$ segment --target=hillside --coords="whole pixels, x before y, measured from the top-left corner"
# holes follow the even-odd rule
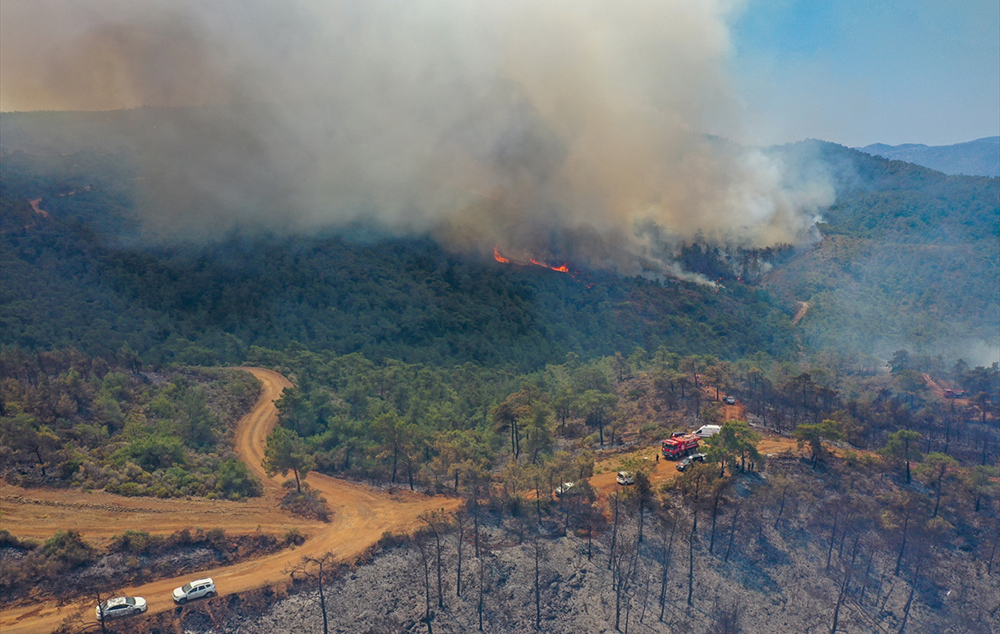
[[[83,606],[61,631],[86,629],[95,592],[124,592],[122,579],[155,593],[149,615],[123,620],[117,632],[296,631],[331,626],[342,631],[470,631],[559,631],[710,632],[838,631],[986,633],[1000,626],[997,572],[1000,567],[1000,373],[991,349],[1000,319],[1000,178],[954,176],[815,140],[766,150],[796,179],[833,184],[837,202],[822,210],[815,243],[757,248],[702,240],[676,245],[674,257],[689,279],[630,277],[585,267],[520,264],[449,249],[428,237],[390,235],[363,225],[337,231],[224,230],[183,242],[151,242],[140,232],[136,181],[146,177],[135,147],[106,132],[125,129],[156,136],[147,126],[170,112],[143,109],[117,113],[4,115],[0,120],[0,463],[11,506],[11,533],[0,532],[3,601],[32,632],[32,614],[58,621],[57,603]],[[180,571],[218,575],[219,597],[174,608],[167,593]],[[682,471],[658,452],[664,439],[711,424],[720,432],[696,442],[704,457]],[[257,387],[244,373],[216,365],[253,365],[267,395],[234,426]],[[143,519],[144,512],[186,506],[176,524]],[[221,561],[232,558],[245,573],[227,589]],[[281,184],[267,179],[246,194],[277,195]],[[267,554],[268,576],[254,577],[258,556]],[[85,490],[101,503],[77,503]],[[333,613],[321,621],[317,600]],[[116,506],[113,495],[137,498]]]
[[[888,358],[896,350],[904,348],[954,359],[962,356],[987,364],[997,359],[995,344],[1000,315],[1000,255],[995,247],[1000,239],[1000,179],[979,177],[949,176],[915,165],[873,157],[839,146],[820,143],[818,154],[837,171],[838,201],[825,212],[820,230],[824,238],[813,247],[802,249],[768,274],[763,286],[789,301],[805,301],[812,307],[800,324],[809,343],[816,348],[848,349]],[[785,151],[801,151],[794,146]]]
[[[856,149],[869,154],[897,161],[903,161],[926,167],[947,174],[995,177],[1000,175],[1000,137],[987,137],[972,141],[944,146],[929,146],[922,144],[905,144],[893,146],[878,143]]]
[[[266,588],[225,576],[237,593],[169,611],[164,581],[142,586],[157,591],[161,602],[148,616],[122,623],[119,631],[262,632],[319,629],[324,599],[333,631],[470,631],[481,615],[487,631],[518,632],[537,627],[545,631],[734,632],[804,631],[840,627],[847,631],[987,633],[1000,623],[995,567],[999,565],[996,468],[979,465],[979,443],[984,439],[982,462],[996,459],[995,406],[983,411],[984,425],[966,403],[948,412],[939,395],[898,391],[908,369],[864,380],[864,405],[849,401],[858,376],[843,376],[821,387],[807,373],[778,382],[780,367],[743,369],[725,381],[752,422],[728,421],[718,439],[705,443],[714,461],[679,473],[673,461],[651,459],[657,440],[685,421],[712,420],[712,389],[694,389],[679,370],[691,360],[634,359],[628,368],[608,364],[552,366],[526,380],[502,402],[520,408],[524,453],[507,452],[506,429],[491,439],[490,430],[505,424],[503,405],[469,431],[449,429],[450,423],[419,411],[481,393],[482,386],[459,371],[429,380],[441,394],[428,395],[426,368],[364,366],[358,360],[299,352],[272,359],[296,368],[302,386],[276,403],[285,429],[304,429],[319,468],[338,477],[310,477],[333,498],[333,485],[365,491],[338,478],[348,476],[390,486],[366,495],[398,503],[413,496],[399,490],[413,487],[463,500],[457,515],[421,514],[417,535],[384,535],[380,547],[356,564],[327,567],[323,596],[316,593],[315,564],[308,564],[285,584],[283,574]],[[598,390],[614,398],[607,447],[586,432],[598,423],[583,403],[601,370],[606,381]],[[95,565],[106,558],[94,553],[67,568],[74,575],[116,588],[113,573]],[[49,547],[7,542],[0,561],[46,553]],[[406,436],[394,438],[383,412],[397,404],[406,417]],[[291,555],[283,552],[238,568],[253,571],[267,563],[272,576]],[[583,398],[558,425],[559,400],[565,389]],[[323,533],[334,536],[355,511],[339,509]],[[910,415],[905,400],[925,412],[883,443],[882,438]],[[634,486],[615,485],[615,470],[626,468],[640,473]],[[389,468],[393,445],[401,452],[398,484]],[[795,425],[801,445],[772,433]],[[548,492],[570,479],[576,492],[559,497]],[[723,377],[726,365],[701,367],[702,375]],[[904,449],[897,441],[907,433],[921,446]],[[996,369],[986,383],[996,404]],[[320,556],[310,539],[300,552]],[[375,422],[358,426],[348,422],[354,416]],[[808,421],[829,416],[822,430]],[[364,393],[356,412],[351,411],[358,390]],[[308,410],[325,398],[325,410]],[[77,631],[71,620],[61,631]]]
[[[837,187],[837,202],[823,212],[822,241],[810,247],[745,252],[722,245],[686,245],[677,256],[684,268],[724,282],[720,289],[673,281],[659,282],[584,270],[567,275],[535,267],[504,266],[475,256],[447,251],[427,239],[390,237],[360,230],[302,236],[267,233],[233,233],[199,245],[148,246],[136,240],[134,145],[170,112],[144,109],[115,113],[4,113],[0,194],[0,250],[5,276],[0,314],[4,344],[42,350],[70,346],[101,354],[127,347],[151,361],[195,363],[240,362],[251,345],[281,349],[294,341],[309,348],[430,362],[510,363],[524,369],[560,360],[570,351],[584,358],[663,346],[682,354],[703,353],[734,359],[760,352],[787,359],[798,346],[790,320],[798,301],[811,305],[801,326],[807,351],[842,346],[886,358],[899,348],[987,362],[1000,315],[999,264],[995,244],[1000,238],[1000,180],[949,175],[821,142],[807,142],[771,149],[794,171],[827,173]],[[756,270],[771,270],[759,287],[760,273],[747,275],[748,257]]]
[[[129,160],[134,150],[106,139],[122,139],[109,131],[116,125],[144,130],[158,120],[156,111],[130,111],[122,113],[2,115],[4,160],[0,166],[0,253],[5,277],[0,296],[0,342],[33,350],[75,347],[92,354],[108,354],[126,347],[149,361],[206,364],[242,361],[251,345],[282,349],[294,343],[316,350],[362,353],[375,360],[390,357],[413,362],[507,364],[527,369],[563,359],[570,352],[584,358],[665,346],[681,353],[701,353],[736,358],[760,351],[787,358],[796,349],[787,309],[759,289],[738,285],[722,289],[686,282],[623,277],[600,271],[574,269],[571,275],[541,267],[505,265],[473,255],[448,251],[426,238],[398,237],[359,230],[291,235],[284,233],[233,233],[193,244],[151,245],[136,238],[135,165]]]
[[[72,346],[91,353],[110,353],[126,346],[153,362],[211,363],[241,361],[251,345],[282,349],[296,342],[312,349],[442,363],[496,363],[530,367],[561,359],[570,351],[586,358],[642,347],[653,351],[662,345],[681,352],[714,354],[734,358],[762,350],[776,356],[788,355],[792,340],[788,316],[762,292],[741,287],[721,292],[697,285],[622,278],[598,272],[571,276],[533,267],[507,267],[447,253],[429,242],[396,240],[357,244],[338,237],[234,239],[208,249],[149,249],[112,246],[85,226],[63,222],[54,210],[51,217],[0,236],[5,281],[0,312],[4,343],[38,350]]]

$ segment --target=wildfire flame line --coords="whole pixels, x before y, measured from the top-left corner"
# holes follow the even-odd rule
[[[563,273],[571,273],[567,263],[562,264],[561,266],[555,267],[530,257],[529,260],[530,264]],[[510,259],[502,255],[499,251],[498,246],[494,246],[494,258],[497,262],[505,264],[512,263]],[[514,264],[524,264],[522,263],[514,262]]]

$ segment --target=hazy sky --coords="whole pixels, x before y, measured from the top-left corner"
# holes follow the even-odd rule
[[[768,143],[818,138],[853,146],[881,143],[951,144],[1000,134],[1000,3],[995,0],[838,0],[830,3],[811,0],[749,0],[732,24],[733,52],[729,67],[743,106],[745,128],[755,141]]]
[[[1000,134],[1000,4],[995,0],[839,0],[831,3],[812,0],[724,0],[717,3],[720,21],[728,31],[728,45],[724,54],[732,91],[739,108],[740,131],[728,126],[724,131],[745,141],[766,144],[817,138],[854,146],[876,142],[946,144]],[[76,54],[65,44],[87,24],[153,0],[125,2],[98,0],[84,4],[57,0],[3,0],[0,13],[0,110],[74,107],[62,94],[58,100],[46,103],[37,85],[26,85],[44,74],[47,55],[72,56]],[[107,32],[108,46],[114,47],[122,32]],[[276,29],[283,27],[278,11],[271,11]],[[664,0],[647,4],[677,4]],[[91,109],[109,107],[107,101]],[[665,30],[663,38],[677,36]]]

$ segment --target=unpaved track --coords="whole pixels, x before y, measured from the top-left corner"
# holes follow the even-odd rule
[[[267,477],[261,465],[266,437],[277,423],[277,411],[273,402],[290,383],[278,373],[260,368],[245,368],[263,383],[262,395],[251,411],[237,425],[237,453],[264,482],[265,492],[262,498],[243,503],[200,500],[157,500],[145,498],[125,498],[103,493],[84,494],[77,491],[26,490],[4,484],[2,494],[2,527],[20,537],[49,537],[57,529],[75,528],[89,540],[103,541],[128,529],[163,534],[186,528],[220,528],[236,533],[259,529],[271,533],[282,533],[294,527],[309,537],[300,547],[236,565],[220,567],[177,578],[159,580],[136,587],[122,589],[122,593],[146,597],[150,614],[174,608],[169,592],[186,581],[201,576],[212,576],[221,594],[238,592],[288,580],[287,567],[306,557],[331,552],[343,560],[356,557],[380,539],[384,532],[403,533],[421,526],[420,514],[436,509],[455,510],[459,500],[402,492],[391,494],[316,473],[309,474],[308,483],[325,497],[332,511],[331,523],[311,522],[283,513],[276,508],[282,479]],[[51,632],[73,611],[84,605],[86,619],[93,622],[93,605],[86,601],[59,608],[53,601],[4,609],[0,615],[0,633],[11,634]]]
[[[798,324],[806,315],[811,307],[810,302],[801,301],[797,301],[798,306],[797,311],[792,320],[791,323],[793,326]]]
[[[609,457],[600,461],[594,468],[600,472],[590,478],[590,483],[601,496],[606,496],[621,487],[616,482],[617,471],[626,459],[640,459],[649,461],[650,469],[649,475],[652,485],[658,485],[678,477],[681,473],[676,469],[677,461],[661,458],[656,462],[657,447],[646,447],[636,451]],[[756,447],[761,454],[789,454],[799,456],[809,453],[798,448],[797,440],[770,434],[763,437]],[[833,449],[835,453],[841,450]],[[728,407],[742,407],[737,405]]]

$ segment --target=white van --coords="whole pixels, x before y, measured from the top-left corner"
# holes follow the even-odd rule
[[[704,425],[693,433],[698,436],[702,438],[706,438],[714,435],[720,433],[722,427],[718,425]]]

